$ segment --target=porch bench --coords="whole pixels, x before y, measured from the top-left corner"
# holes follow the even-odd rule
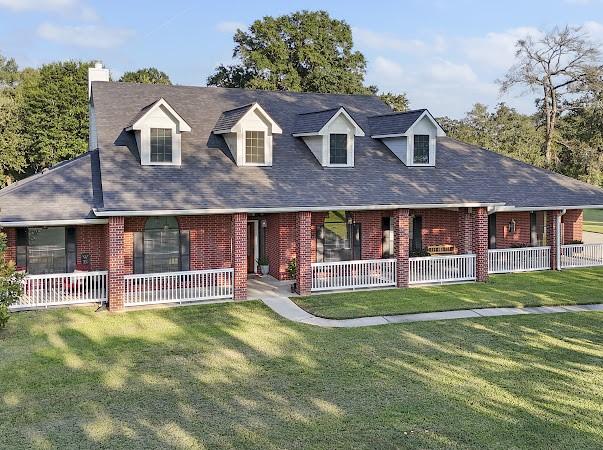
[[[439,244],[441,245],[436,245],[428,246],[427,249],[430,254],[435,256],[440,255],[451,255],[455,254],[455,249],[454,245],[448,244]]]

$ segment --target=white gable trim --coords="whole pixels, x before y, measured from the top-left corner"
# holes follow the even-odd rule
[[[213,133],[216,134],[224,134],[229,133],[236,132],[235,128],[251,114],[255,112],[259,113],[270,125],[272,134],[282,134],[282,130],[279,126],[270,116],[259,104],[260,103],[255,102],[252,106],[232,127],[228,129],[214,130]]]
[[[190,132],[191,128],[189,124],[172,108],[164,98],[160,98],[157,102],[155,102],[151,108],[132,125],[126,129],[126,131],[137,130],[141,130],[146,119],[152,112],[159,108],[163,106],[179,123],[179,132]]]
[[[355,131],[354,136],[366,136],[362,129],[347,112],[342,106],[331,118],[321,129],[318,134],[326,134],[331,125],[340,115],[344,115],[345,118],[355,127]]]

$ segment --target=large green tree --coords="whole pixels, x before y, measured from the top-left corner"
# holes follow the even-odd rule
[[[220,65],[208,79],[206,84],[225,87],[242,87],[272,90],[358,94],[371,93],[370,88],[364,86],[366,63],[364,56],[353,48],[352,32],[350,26],[344,21],[331,18],[326,11],[301,11],[277,17],[265,17],[252,23],[247,31],[238,30],[234,37],[235,45],[233,55],[239,62],[233,65]]]
[[[155,84],[172,85],[171,81],[168,75],[164,72],[157,69],[158,68],[150,67],[149,68],[145,68],[134,71],[125,72],[119,80],[121,82],[143,83],[148,84]]]
[[[61,161],[70,159],[88,151],[88,68],[92,66],[93,62],[66,61],[43,65],[38,71],[23,79],[21,84],[23,88],[23,110],[22,127],[28,138],[26,157],[28,161],[28,172],[37,172]]]

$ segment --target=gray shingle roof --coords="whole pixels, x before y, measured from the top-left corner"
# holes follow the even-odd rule
[[[0,222],[60,220],[73,220],[94,218],[93,209],[102,207],[102,191],[100,180],[98,151],[94,151],[85,154],[73,160],[59,164],[43,172],[6,187],[0,191]]]
[[[302,139],[292,136],[298,115],[305,112],[331,110],[343,105],[360,127],[367,131],[373,116],[391,113],[391,109],[375,96],[359,96],[260,91],[252,90],[93,82],[99,152],[100,170],[94,168],[96,152],[0,192],[0,220],[15,219],[89,217],[92,206],[107,211],[141,211],[157,210],[319,208],[343,206],[481,203],[503,203],[519,207],[539,207],[603,205],[603,190],[450,138],[438,138],[436,167],[407,167],[380,141],[367,136],[355,138],[355,167],[336,169],[322,167]],[[193,130],[182,134],[182,166],[140,166],[134,134],[124,131],[124,126],[144,107],[162,97],[185,118]],[[273,136],[273,167],[237,167],[223,138],[211,133],[222,113],[257,101],[282,129],[284,133]],[[92,182],[102,173],[102,204],[95,196],[101,189]]]
[[[146,106],[141,109],[123,128],[127,128],[131,127],[141,118],[155,105],[161,100],[157,98],[157,100]]]
[[[230,129],[237,124],[246,113],[253,107],[253,103],[251,103],[226,111],[222,112],[212,131],[216,132]]]
[[[385,114],[383,115],[373,116],[368,118],[371,136],[398,134],[403,134],[412,126],[423,113],[426,109],[420,109],[411,111]]]
[[[339,107],[329,109],[320,111],[315,111],[298,114],[291,134],[315,133],[319,132],[324,126],[335,114],[340,108]]]

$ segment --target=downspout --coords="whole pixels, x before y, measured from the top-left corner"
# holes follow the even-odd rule
[[[560,214],[557,214],[556,221],[556,260],[557,270],[560,271],[561,269],[561,232],[562,216],[567,212],[567,208],[560,211]]]

